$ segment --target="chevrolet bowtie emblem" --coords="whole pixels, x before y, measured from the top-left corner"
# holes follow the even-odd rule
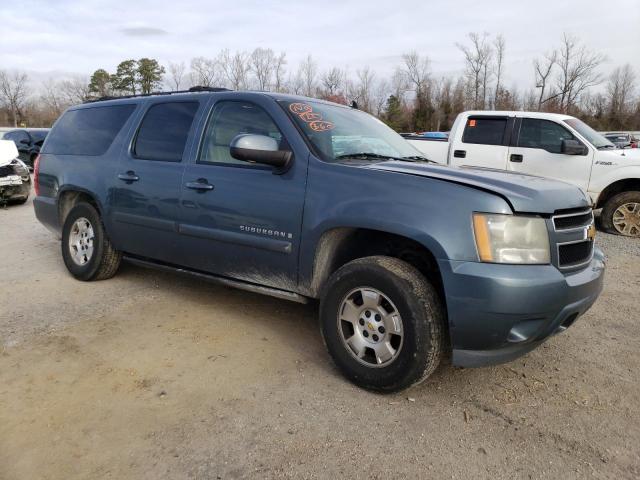
[[[374,330],[374,329],[373,325],[369,322],[368,321],[367,326],[370,330]]]
[[[596,228],[594,224],[591,224],[586,230],[586,235],[587,239],[592,240],[594,240],[596,235]]]

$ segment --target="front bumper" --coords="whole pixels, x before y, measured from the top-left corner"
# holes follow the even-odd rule
[[[439,261],[445,290],[454,365],[472,367],[497,364],[510,361],[534,349],[552,335],[563,331],[591,307],[602,290],[605,266],[603,252],[596,247],[590,264],[577,272],[563,273],[552,265],[528,266],[505,265],[471,262]]]
[[[0,183],[0,199],[7,201],[16,200],[23,200],[29,197],[30,192],[31,184],[30,180],[25,181],[18,177],[17,181],[11,183],[5,182]],[[3,179],[7,180],[7,176]]]

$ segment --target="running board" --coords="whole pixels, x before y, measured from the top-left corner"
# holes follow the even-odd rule
[[[270,296],[295,302],[304,304],[308,303],[308,298],[293,292],[259,285],[229,278],[168,265],[125,255],[123,259],[130,263],[143,267],[161,270],[199,278],[212,283]]]

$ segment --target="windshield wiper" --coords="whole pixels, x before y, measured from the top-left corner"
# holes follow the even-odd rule
[[[350,158],[361,159],[379,159],[383,160],[394,159],[394,157],[390,156],[367,152],[360,152],[356,153],[352,153],[340,155],[334,158],[339,159],[346,159]]]
[[[414,161],[419,161],[436,164],[439,162],[437,162],[429,159],[423,156],[417,155],[413,156],[408,156],[400,158],[397,160],[402,160],[407,161],[405,160]]]
[[[612,145],[601,145],[597,147],[598,150],[608,148],[616,148],[616,146],[611,144]]]
[[[391,160],[403,161],[410,162],[420,162],[420,161],[432,163],[438,163],[418,155],[414,156],[398,157],[394,156],[378,154],[369,152],[360,152],[358,153],[353,153],[341,155],[337,156],[336,159],[345,159],[349,158],[362,159],[368,159]]]

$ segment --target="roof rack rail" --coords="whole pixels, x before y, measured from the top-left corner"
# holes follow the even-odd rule
[[[83,103],[92,103],[109,100],[133,98],[167,95],[186,93],[209,92],[216,92],[231,91],[230,89],[219,87],[197,86],[193,86],[186,90],[172,91],[163,91],[140,94],[117,96],[105,96],[94,99],[89,99]]]

